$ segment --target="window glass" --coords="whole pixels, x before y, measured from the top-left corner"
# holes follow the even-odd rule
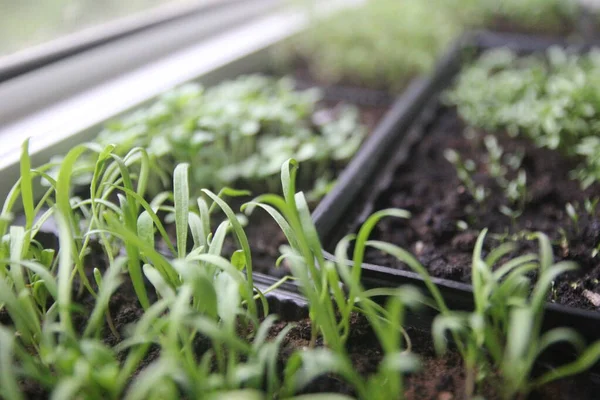
[[[183,2],[187,0],[0,0],[0,56],[10,54],[27,47],[42,43],[76,31],[166,3]]]

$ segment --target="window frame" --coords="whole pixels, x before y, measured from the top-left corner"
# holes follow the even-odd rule
[[[0,57],[0,83],[28,72],[93,48],[160,25],[196,16],[203,13],[211,12],[220,8],[228,7],[236,3],[240,3],[245,0],[197,0],[183,3],[168,3],[121,17],[82,29],[39,44],[27,47],[23,49]]]

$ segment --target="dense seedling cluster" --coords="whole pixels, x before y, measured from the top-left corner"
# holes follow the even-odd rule
[[[294,324],[289,324],[271,336],[276,317],[270,314],[264,293],[253,285],[251,249],[239,216],[224,199],[242,193],[226,188],[217,194],[205,189],[198,198],[190,193],[188,164],[178,164],[173,173],[173,190],[148,199],[146,195],[150,167],[148,154],[139,147],[120,158],[111,146],[88,145],[76,147],[63,158],[56,180],[46,173],[54,164],[32,169],[25,143],[21,159],[21,177],[6,200],[1,215],[0,311],[4,320],[0,333],[1,396],[8,399],[24,399],[23,383],[52,398],[129,399],[226,398],[269,399],[273,398],[306,399],[295,395],[316,378],[331,373],[343,379],[360,399],[404,397],[404,375],[418,371],[420,358],[411,350],[410,339],[403,327],[405,309],[429,303],[441,312],[433,327],[435,343],[441,354],[446,349],[444,331],[450,330],[467,367],[467,395],[472,395],[490,373],[500,380],[499,390],[508,400],[514,394],[523,394],[548,382],[587,369],[600,355],[598,344],[587,349],[578,360],[529,382],[528,378],[537,356],[548,346],[560,340],[582,346],[580,338],[572,331],[560,330],[541,335],[540,325],[545,297],[555,275],[573,268],[570,264],[553,265],[546,238],[540,236],[541,256],[521,256],[492,271],[492,265],[510,250],[504,246],[482,259],[483,234],[475,248],[473,280],[476,308],[472,316],[450,310],[423,266],[401,248],[368,238],[379,220],[390,217],[409,218],[408,212],[393,209],[380,211],[367,220],[356,236],[345,237],[336,248],[337,262],[326,260],[303,192],[296,192],[297,161],[288,159],[281,168],[283,195],[263,194],[241,208],[246,213],[265,211],[275,220],[289,241],[279,262],[287,262],[308,302],[312,338],[307,349],[294,349],[290,357],[282,358],[281,347]],[[434,300],[409,287],[393,289],[365,289],[361,283],[361,266],[367,246],[393,254],[423,276]],[[347,345],[356,311],[364,315],[382,352],[376,372],[363,376],[355,370]],[[130,284],[141,311],[126,328],[116,326],[113,316],[116,296]],[[89,192],[84,198],[70,195],[80,172],[73,168],[82,156],[95,159]],[[41,226],[52,219],[58,227],[58,249],[46,248],[37,239]],[[229,259],[221,256],[225,236],[233,234],[240,248]],[[40,201],[33,201],[33,183],[42,178],[50,186]],[[23,226],[12,224],[12,213],[21,206],[26,218]],[[528,272],[538,270],[538,282],[530,296]],[[336,393],[309,397],[332,400],[350,398]],[[352,267],[347,266],[347,253],[353,241]],[[222,222],[215,225],[215,215],[225,216]]]
[[[177,163],[185,162],[194,166],[190,177],[193,188],[207,188],[218,190],[224,186],[233,185],[258,191],[275,190],[278,186],[277,174],[282,163],[288,158],[295,157],[307,165],[306,171],[299,179],[303,189],[324,188],[334,178],[333,171],[354,154],[364,138],[367,130],[360,123],[358,111],[354,106],[340,106],[330,109],[320,109],[319,102],[321,97],[317,89],[298,91],[294,89],[294,81],[290,79],[276,79],[258,75],[249,75],[206,89],[199,85],[190,84],[167,93],[153,104],[118,120],[108,123],[96,140],[101,145],[115,144],[114,152],[122,157],[135,147],[144,147],[150,160],[150,189],[153,194],[170,185],[170,173]],[[91,173],[94,163],[93,158],[82,158],[76,166]],[[88,183],[89,174],[81,176],[79,182]]]
[[[2,250],[0,310],[8,315],[10,322],[1,328],[2,397],[9,399],[24,399],[20,385],[25,382],[53,398],[150,399],[198,398],[210,395],[250,398],[297,398],[293,395],[318,376],[335,372],[347,380],[361,398],[403,396],[402,375],[418,368],[418,360],[401,344],[403,308],[422,301],[420,294],[408,288],[393,291],[385,308],[370,300],[378,292],[365,291],[360,284],[360,255],[365,245],[365,234],[357,249],[357,267],[349,274],[345,266],[324,260],[303,193],[295,193],[297,162],[291,159],[281,169],[284,197],[264,194],[243,207],[249,213],[259,207],[273,216],[286,234],[291,246],[284,256],[288,260],[310,304],[314,347],[318,336],[324,338],[327,348],[298,349],[288,360],[283,375],[278,368],[281,343],[294,324],[289,325],[273,338],[269,333],[277,317],[270,314],[263,293],[253,285],[251,249],[239,218],[221,197],[240,193],[226,188],[217,194],[207,190],[191,204],[187,164],[178,164],[173,174],[173,192],[163,192],[148,202],[145,198],[149,171],[148,154],[138,147],[122,158],[115,154],[113,146],[102,148],[95,145],[77,147],[63,158],[56,180],[44,173],[54,165],[31,169],[26,143],[21,160],[22,177],[6,200],[2,215],[3,244]],[[350,316],[360,309],[371,322],[385,353],[379,372],[368,378],[356,373],[345,347],[350,331]],[[127,281],[132,285],[143,312],[126,330],[116,331],[111,315],[112,299]],[[85,155],[96,160],[87,199],[69,196],[78,174],[72,167]],[[35,240],[41,225],[51,218],[58,224],[59,250],[45,249]],[[226,235],[235,235],[240,248],[229,260],[220,255]],[[51,186],[38,204],[32,198],[33,180],[44,179]],[[11,225],[12,212],[20,203],[25,211],[25,226]],[[214,229],[210,215],[219,208],[227,218]],[[167,232],[166,220],[174,220],[174,239]],[[351,286],[351,296],[342,292],[341,281]],[[198,347],[201,341],[209,341],[208,349],[201,352]],[[77,303],[82,294],[92,299],[91,303]],[[116,343],[112,345],[102,339],[110,334]],[[331,394],[322,399],[341,399],[346,397]],[[99,266],[90,261],[90,256],[103,261]]]
[[[534,56],[520,57],[508,50],[494,50],[483,55],[471,66],[462,72],[455,87],[446,96],[447,101],[457,107],[459,113],[470,125],[492,131],[506,130],[513,136],[519,135],[529,139],[539,146],[558,150],[569,156],[582,156],[583,162],[573,174],[585,188],[598,180],[598,153],[594,151],[596,147],[597,116],[600,109],[600,57],[596,50],[580,56],[558,48],[552,48],[547,53],[547,57]]]

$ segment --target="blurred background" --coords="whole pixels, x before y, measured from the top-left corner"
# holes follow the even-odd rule
[[[43,43],[77,31],[150,9],[166,3],[186,3],[187,0],[43,0],[0,0],[0,56],[10,54],[27,47]]]
[[[293,58],[296,63],[300,57],[313,75],[326,81],[346,81],[399,91],[413,75],[428,71],[445,47],[462,32],[469,29],[487,29],[520,33],[529,33],[569,37],[578,36],[592,37],[598,19],[593,10],[600,2],[596,0],[377,0],[347,1],[352,6],[327,19],[312,23],[312,27],[280,48],[273,60],[281,65]],[[135,20],[136,16],[158,13],[195,11],[204,5],[232,0],[43,0],[0,0],[0,65],[3,56],[9,56],[29,48],[53,41],[67,35],[77,39],[77,32],[93,30],[93,34],[99,35],[124,19]],[[281,2],[308,10],[329,1],[283,0]],[[238,1],[238,3],[259,3],[255,0]]]

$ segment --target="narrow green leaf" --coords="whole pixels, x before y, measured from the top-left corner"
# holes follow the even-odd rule
[[[154,233],[154,226],[153,219],[147,211],[143,211],[139,216],[137,222],[137,232],[140,238],[154,248],[155,244]]]
[[[197,198],[197,203],[199,208],[199,212],[202,223],[203,231],[205,235],[205,237],[208,236],[211,231],[210,226],[210,214],[208,205],[205,200],[201,197]]]
[[[103,285],[99,285],[99,291],[92,311],[88,319],[83,335],[83,337],[90,337],[101,332],[102,324],[102,320],[108,309],[110,300],[112,296],[118,289],[122,281],[120,276],[124,260],[111,266],[110,266],[104,276],[100,279]]]
[[[188,226],[189,204],[189,191],[188,174],[189,164],[179,164],[175,169],[173,178],[174,180],[174,197],[175,211],[176,227],[177,245],[178,257],[182,259],[185,258],[187,245]]]
[[[549,238],[543,233],[540,232],[536,234],[538,239],[539,247],[539,255],[541,270],[542,275],[553,263],[553,256],[552,247]]]
[[[207,237],[209,232],[204,231],[204,225],[200,216],[190,211],[188,218],[188,222],[193,239],[194,243],[194,248],[198,248],[200,247],[207,248]]]
[[[16,288],[17,292],[25,290],[25,282],[20,262],[22,258],[25,245],[25,228],[18,226],[11,226],[9,230],[10,244],[10,254],[11,262],[10,275]]]
[[[144,264],[143,269],[144,274],[152,284],[161,297],[165,299],[170,301],[174,300],[176,296],[175,292],[165,280],[159,272],[149,264]]]
[[[237,239],[243,251],[245,260],[245,265],[247,273],[247,284],[249,292],[252,292],[254,287],[253,280],[253,269],[250,246],[244,230],[232,209],[229,206],[229,205],[209,190],[203,189],[202,191],[212,199],[221,209],[226,215],[235,233]],[[248,301],[249,310],[252,314],[256,314],[257,310],[253,296]]]

